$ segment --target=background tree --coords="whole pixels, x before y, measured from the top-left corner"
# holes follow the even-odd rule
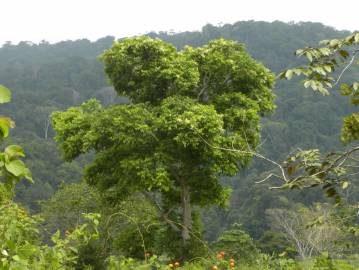
[[[160,225],[158,209],[145,197],[140,194],[135,194],[115,205],[109,205],[108,202],[104,201],[100,192],[84,182],[71,184],[65,185],[55,193],[53,197],[46,201],[42,202],[40,215],[43,219],[42,226],[46,242],[50,242],[50,238],[56,231],[60,231],[62,236],[87,222],[83,215],[96,212],[101,214],[99,221],[99,229],[100,239],[93,242],[84,249],[80,258],[86,261],[92,260],[91,265],[104,265],[106,258],[108,254],[143,259],[147,252],[161,254],[155,247]]]
[[[242,263],[244,261],[248,262],[252,262],[259,256],[259,251],[256,246],[252,238],[246,232],[241,229],[239,224],[234,224],[231,229],[223,232],[219,237],[215,243],[213,243],[213,247],[218,253],[224,251],[226,255]]]
[[[83,214],[94,213],[99,213],[101,210],[101,199],[100,195],[94,188],[90,187],[84,183],[75,183],[73,184],[65,185],[54,194],[49,200],[42,202],[41,207],[41,216],[44,220],[43,228],[45,229],[45,235],[52,236],[58,229],[63,236],[66,230],[74,228],[78,225],[83,224],[85,221]]]
[[[334,210],[327,205],[322,205],[318,204],[310,208],[306,208],[298,205],[292,209],[268,209],[267,214],[273,230],[276,230],[284,235],[289,243],[295,248],[299,256],[303,259],[307,259],[313,256],[319,255],[324,252],[328,252],[333,255],[342,254],[345,247],[344,242],[347,236],[344,232],[341,231],[341,223],[336,220],[333,214]]]

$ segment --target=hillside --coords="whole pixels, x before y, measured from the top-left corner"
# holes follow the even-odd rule
[[[92,97],[99,99],[105,105],[127,101],[116,96],[114,91],[108,86],[101,62],[96,57],[112,45],[113,37],[106,37],[93,42],[87,40],[65,41],[53,45],[46,42],[39,44],[23,42],[17,45],[7,44],[0,49],[0,82],[13,90],[13,103],[2,107],[2,114],[12,116],[16,122],[17,126],[12,135],[12,141],[23,145],[28,155],[26,161],[33,173],[36,183],[32,185],[24,184],[18,188],[17,199],[36,212],[39,208],[38,201],[49,198],[58,188],[60,184],[80,181],[83,167],[89,157],[84,157],[70,164],[62,161],[61,156],[52,138],[54,134],[49,121],[49,116],[52,111],[61,110],[78,104]],[[347,101],[340,96],[335,94],[325,98],[311,91],[304,90],[298,81],[278,82],[275,90],[277,111],[263,120],[262,151],[275,160],[283,159],[292,149],[299,148],[320,147],[323,151],[341,147],[340,138],[340,119],[350,111]],[[182,48],[186,45],[197,46],[203,45],[210,40],[222,37],[244,43],[252,56],[276,73],[285,68],[299,64],[293,53],[297,48],[316,44],[323,39],[345,36],[348,32],[336,30],[318,23],[310,23],[288,24],[280,22],[271,23],[248,21],[218,27],[206,24],[200,32],[187,32],[174,34],[162,33],[150,33],[150,37],[157,37]],[[266,186],[258,186],[253,184],[268,167],[261,163],[254,163],[252,167],[235,179],[223,179],[225,183],[231,185],[234,189],[229,210],[209,210],[204,221],[208,239],[215,239],[219,232],[234,222],[240,222],[256,239],[260,238],[266,229],[265,209],[285,204],[285,196],[298,202],[309,203],[322,199],[321,194],[314,191],[304,193],[296,192],[289,194],[268,191]]]

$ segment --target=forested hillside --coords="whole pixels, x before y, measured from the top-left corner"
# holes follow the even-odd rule
[[[2,107],[2,114],[12,116],[17,126],[11,137],[12,141],[23,145],[27,154],[26,162],[33,173],[35,184],[23,184],[18,188],[17,199],[34,211],[39,211],[39,201],[50,198],[62,183],[80,182],[83,165],[91,158],[91,154],[70,163],[64,163],[53,139],[54,134],[49,117],[52,112],[80,104],[90,98],[97,98],[104,105],[127,102],[127,98],[119,98],[107,82],[102,64],[97,59],[98,55],[111,46],[114,40],[112,36],[93,42],[87,40],[65,41],[53,45],[46,42],[35,44],[28,42],[22,42],[18,45],[6,44],[0,49],[0,82],[13,90],[13,102]],[[318,94],[304,89],[298,81],[283,82],[279,81],[275,89],[277,110],[262,121],[263,128],[262,135],[261,152],[276,160],[281,160],[294,149],[316,147],[327,150],[340,148],[341,119],[351,111],[348,101],[335,94],[324,98]],[[220,37],[245,43],[247,49],[252,56],[276,73],[285,68],[292,67],[301,62],[292,53],[298,48],[317,44],[319,40],[346,36],[348,32],[336,30],[317,23],[288,24],[280,22],[267,23],[250,21],[221,26],[206,25],[200,32],[187,32],[174,34],[162,33],[148,33],[152,37],[157,37],[174,44],[178,49],[188,45],[198,47]],[[226,229],[230,224],[239,223],[256,239],[266,237],[265,231],[269,230],[265,210],[299,202],[305,204],[323,200],[321,192],[279,192],[269,191],[267,185],[254,185],[268,168],[264,162],[254,162],[252,166],[237,177],[223,179],[224,183],[234,187],[229,210],[207,209],[203,220],[208,240],[215,240],[220,232]]]

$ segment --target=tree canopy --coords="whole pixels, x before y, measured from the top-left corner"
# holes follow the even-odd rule
[[[89,182],[101,188],[111,197],[117,198],[136,191],[149,192],[159,192],[162,196],[162,204],[166,212],[172,212],[180,206],[182,219],[182,238],[185,243],[190,237],[192,218],[192,205],[224,204],[230,192],[219,183],[219,175],[234,176],[250,159],[250,154],[223,151],[212,146],[217,145],[246,149],[255,147],[259,144],[260,131],[259,116],[274,110],[272,89],[274,77],[270,71],[250,57],[245,51],[243,45],[221,39],[213,41],[200,48],[187,47],[179,52],[171,45],[162,41],[145,37],[138,37],[117,42],[100,57],[105,62],[105,70],[118,93],[128,95],[133,103],[125,105],[115,105],[104,109],[95,101],[90,101],[77,108],[71,108],[65,112],[53,113],[53,124],[57,134],[56,138],[63,150],[66,160],[72,160],[81,154],[94,150],[96,154],[95,160],[87,167],[85,176]]]

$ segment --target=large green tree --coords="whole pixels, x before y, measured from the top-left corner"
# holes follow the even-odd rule
[[[104,109],[98,102],[91,100],[78,107],[71,108],[64,112],[53,113],[53,126],[57,133],[56,138],[63,150],[65,159],[69,161],[84,153],[95,151],[95,160],[87,167],[85,176],[88,182],[98,187],[105,192],[109,199],[118,200],[136,191],[143,192],[154,199],[162,211],[163,218],[172,228],[181,232],[182,241],[186,244],[191,237],[193,205],[204,206],[213,204],[224,205],[229,195],[229,190],[220,184],[220,176],[233,176],[251,160],[251,149],[255,149],[260,140],[260,116],[274,110],[272,89],[274,78],[271,72],[248,55],[243,45],[230,41],[219,39],[199,48],[187,47],[178,52],[175,47],[158,39],[153,39],[146,37],[137,37],[117,42],[101,56],[107,75],[118,93],[129,97],[132,104],[112,106]],[[211,146],[218,145],[246,150],[242,153],[223,151]],[[179,214],[182,218],[177,222],[168,217]]]

